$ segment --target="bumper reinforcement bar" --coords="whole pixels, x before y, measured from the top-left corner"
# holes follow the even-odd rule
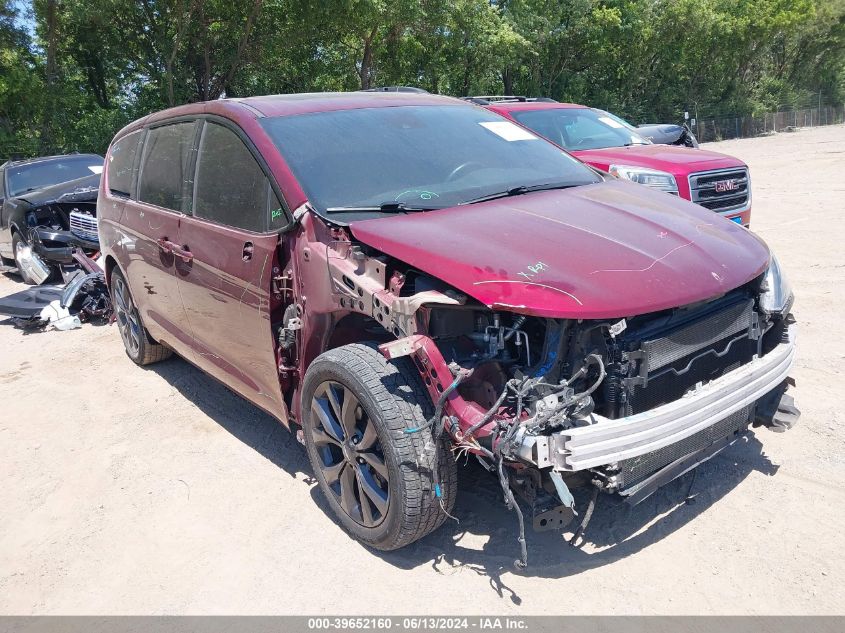
[[[555,470],[577,471],[609,464],[648,453],[682,440],[699,431],[712,425],[761,398],[777,387],[787,378],[795,359],[795,325],[790,325],[786,340],[770,352],[720,377],[698,387],[677,400],[644,412],[618,419],[610,419],[597,415],[591,417],[591,424],[561,431],[548,436],[524,436],[517,452],[520,458],[541,467],[552,466]]]

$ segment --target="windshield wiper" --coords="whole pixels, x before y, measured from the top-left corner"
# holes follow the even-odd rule
[[[473,204],[503,198],[527,194],[533,192],[550,190],[565,189],[577,186],[577,184],[550,183],[527,186],[523,185],[514,187],[507,190],[490,194],[476,198],[460,203],[462,205]]]
[[[395,213],[422,212],[436,210],[436,207],[424,207],[410,206],[400,202],[387,202],[380,205],[374,206],[358,206],[328,207],[325,212],[332,213],[359,213],[370,212]]]

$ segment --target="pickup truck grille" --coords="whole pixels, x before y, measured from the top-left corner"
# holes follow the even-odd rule
[[[77,210],[69,212],[69,225],[71,233],[80,238],[89,241],[98,242],[98,230],[96,217]]]
[[[750,201],[750,182],[747,168],[735,168],[731,169],[692,173],[689,177],[690,192],[692,201],[711,210],[722,213],[740,210],[746,208]]]

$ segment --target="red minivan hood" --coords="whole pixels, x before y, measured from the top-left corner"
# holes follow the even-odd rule
[[[724,154],[703,150],[667,145],[654,144],[650,145],[634,145],[627,147],[615,147],[591,150],[571,151],[570,153],[585,162],[606,170],[611,164],[647,167],[685,176],[694,172],[726,168],[743,167],[745,163],[735,158]]]
[[[358,221],[349,224],[354,238],[439,279],[494,309],[559,318],[622,318],[685,305],[721,295],[759,276],[768,266],[769,256],[767,245],[748,230],[690,202],[631,183],[614,181],[562,190],[541,192],[436,211]]]

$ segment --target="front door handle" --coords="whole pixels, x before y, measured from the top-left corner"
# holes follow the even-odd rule
[[[193,259],[193,255],[190,251],[187,245],[181,246],[170,241],[165,237],[157,239],[158,246],[163,252],[172,254],[177,257],[181,258],[185,262],[191,261]]]
[[[243,247],[242,256],[243,261],[250,261],[253,255],[254,251],[254,244],[250,241],[246,241]]]
[[[172,249],[173,254],[177,257],[181,258],[185,262],[190,262],[194,257],[190,251],[187,245],[179,246],[175,245]]]

